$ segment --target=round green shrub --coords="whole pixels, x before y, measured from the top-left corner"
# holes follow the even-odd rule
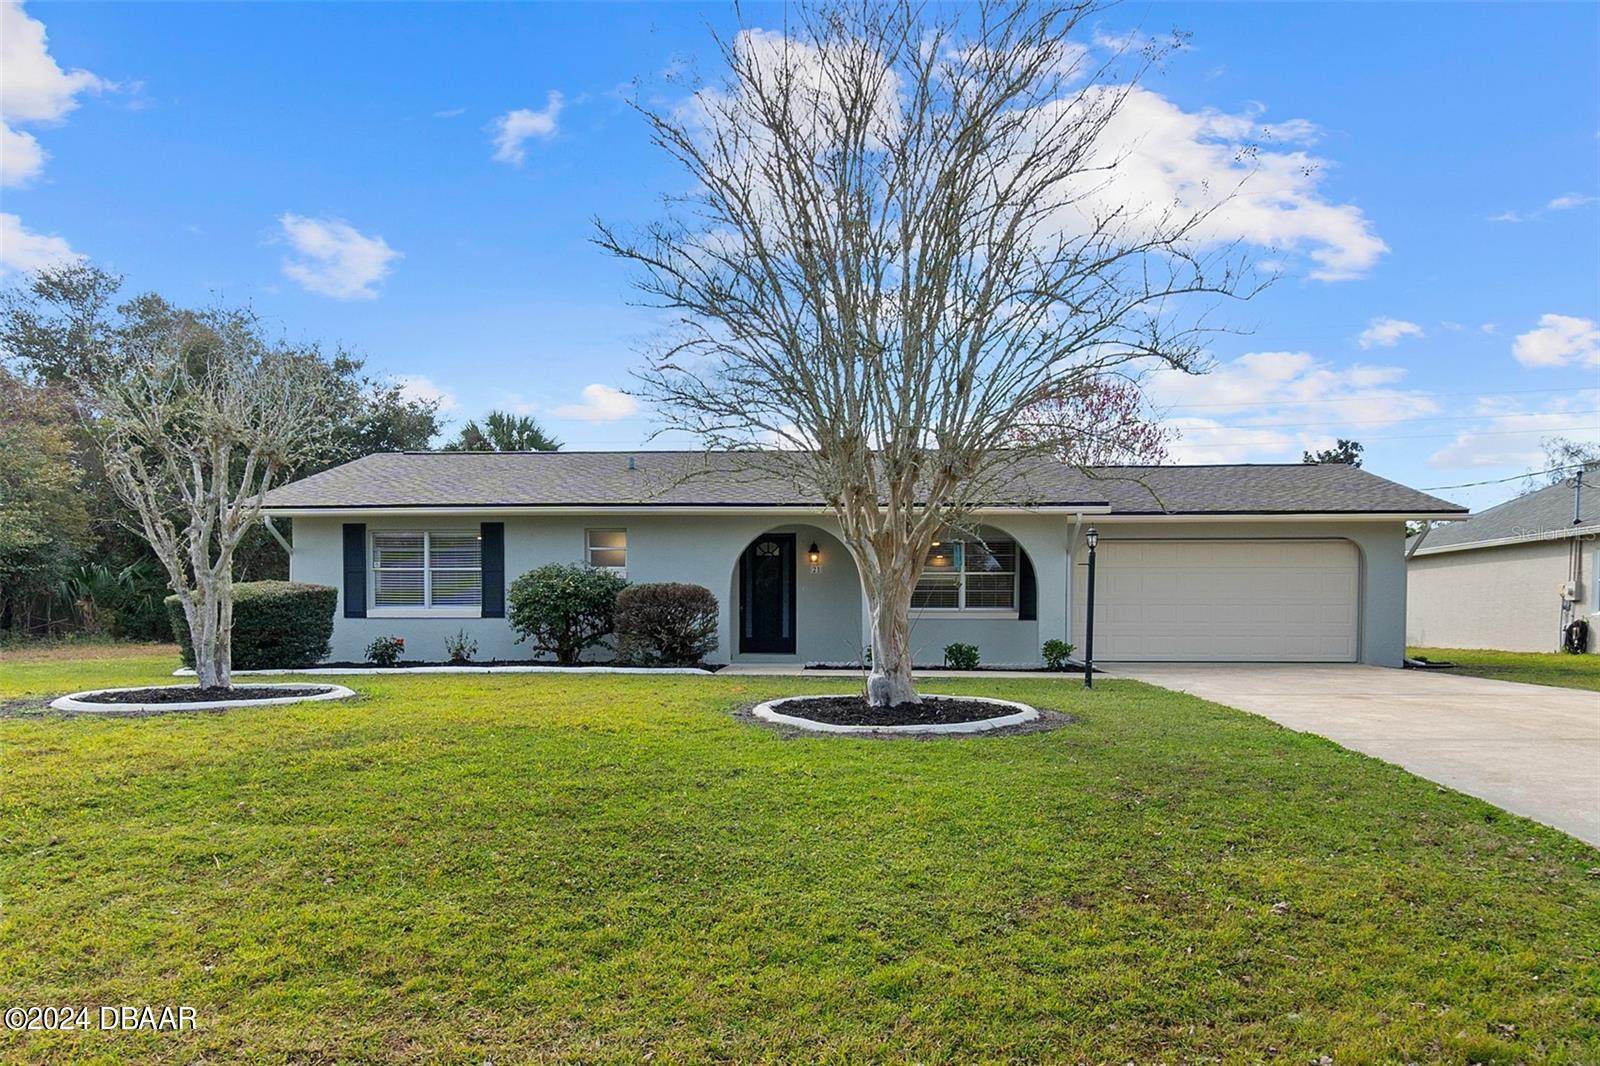
[[[338,591],[330,586],[280,581],[235,583],[231,648],[232,668],[238,670],[307,667],[329,656]],[[184,663],[193,668],[194,658],[188,625],[178,595],[167,596],[164,602],[174,637],[180,645]]]
[[[980,652],[977,646],[969,643],[953,642],[944,647],[944,665],[948,668],[960,670],[975,670],[979,666],[980,658]]]
[[[627,580],[611,571],[579,565],[549,564],[523,574],[512,582],[507,593],[508,621],[520,635],[517,642],[528,641],[536,650],[554,655],[561,665],[575,665],[584,651],[599,644],[613,631],[614,607],[618,593],[628,586]]]
[[[615,605],[615,626],[619,657],[626,661],[646,664],[695,665],[717,647],[718,601],[710,590],[698,585],[685,583],[634,584],[618,593]]]
[[[1064,671],[1068,669],[1070,657],[1075,649],[1074,644],[1053,638],[1044,642],[1042,646],[1042,656],[1048,669],[1054,671]]]

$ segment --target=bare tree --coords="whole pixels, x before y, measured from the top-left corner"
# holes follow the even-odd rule
[[[1582,441],[1560,436],[1553,436],[1541,439],[1541,448],[1544,454],[1543,468],[1529,473],[1524,483],[1529,491],[1572,479],[1580,469],[1591,475],[1600,461],[1600,442]]]
[[[1180,326],[1174,314],[1186,296],[1240,293],[1241,279],[1222,251],[1205,251],[1208,210],[1115,196],[1121,149],[1103,136],[1138,76],[1120,77],[1115,64],[1155,62],[1154,52],[1093,65],[1073,35],[1096,11],[1094,3],[954,5],[935,17],[920,4],[889,1],[791,7],[785,34],[749,29],[718,42],[728,79],[677,108],[640,107],[657,144],[686,170],[692,191],[666,202],[662,219],[631,236],[598,222],[598,244],[635,265],[648,302],[675,312],[672,337],[641,375],[667,426],[694,432],[711,448],[787,450],[781,468],[829,501],[861,576],[873,630],[868,699],[877,706],[914,702],[909,637],[910,602],[931,543],[947,525],[962,528],[978,503],[1025,494],[1028,462],[1057,456],[1073,425],[1018,441],[1018,417],[1045,396],[1066,395],[1123,367],[1195,365],[1202,317]]]
[[[1060,461],[1080,467],[1119,465],[1162,465],[1170,459],[1168,444],[1179,437],[1178,429],[1163,424],[1149,410],[1142,389],[1133,381],[1091,378],[1053,387],[1053,391],[1019,413],[1017,428],[1018,443],[1026,444],[1040,438],[1053,443]]]
[[[275,345],[264,338],[253,316],[241,311],[172,316],[164,327],[125,335],[122,343],[100,358],[112,364],[98,368],[88,414],[114,489],[137,516],[130,526],[147,540],[179,596],[190,632],[200,686],[230,687],[234,555],[246,533],[259,521],[263,498],[279,474],[325,445],[324,392],[328,378],[318,352]]]

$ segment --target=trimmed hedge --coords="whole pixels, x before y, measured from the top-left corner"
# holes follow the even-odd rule
[[[280,581],[235,583],[231,648],[232,667],[236,670],[307,667],[328,657],[338,595],[336,588],[321,585]],[[174,636],[181,648],[184,663],[193,668],[194,658],[189,629],[178,597],[175,593],[164,600]]]
[[[714,594],[702,586],[685,583],[649,583],[629,586],[617,594],[614,615],[619,657],[625,661],[651,665],[659,664],[683,666],[698,665],[708,653],[717,648],[718,602]]]

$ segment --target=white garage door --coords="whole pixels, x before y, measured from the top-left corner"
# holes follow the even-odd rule
[[[1281,540],[1183,541],[1166,540],[1116,541],[1103,537],[1098,548],[1094,658],[1109,661],[1247,661],[1354,662],[1358,652],[1358,559],[1355,547],[1347,541]],[[1087,566],[1080,552],[1076,576],[1077,632],[1081,644]]]

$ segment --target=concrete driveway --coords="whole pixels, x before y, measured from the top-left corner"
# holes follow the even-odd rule
[[[1474,678],[1447,673],[1351,665],[1208,664],[1113,664],[1108,671],[1255,713],[1293,729],[1322,735],[1344,746],[1399,765],[1412,772],[1562,830],[1600,847],[1600,693]]]

